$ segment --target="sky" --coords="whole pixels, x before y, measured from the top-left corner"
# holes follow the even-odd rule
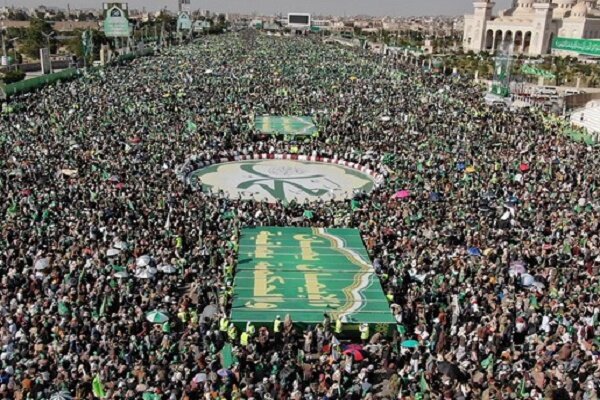
[[[472,11],[472,0],[191,0],[191,9],[206,9],[216,12],[233,12],[267,14],[294,12],[309,12],[315,14],[347,16],[353,15],[394,16],[449,15],[461,15]],[[66,8],[68,2],[72,8],[101,8],[102,0],[1,0],[6,5],[33,7],[41,4]],[[130,8],[155,10],[165,7],[175,10],[177,6],[177,0],[128,0]],[[512,0],[496,0],[496,9],[508,7]]]

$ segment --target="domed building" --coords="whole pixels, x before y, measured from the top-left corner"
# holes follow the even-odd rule
[[[562,37],[584,39],[600,39],[600,10],[598,6],[598,0],[514,0],[511,8],[500,11],[497,15],[493,15],[494,1],[488,0],[474,1],[474,14],[465,15],[463,46],[466,51],[482,52],[510,51],[515,54],[523,54],[533,56],[546,54],[550,53],[553,39],[558,36]]]

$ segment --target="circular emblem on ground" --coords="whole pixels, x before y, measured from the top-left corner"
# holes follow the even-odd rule
[[[230,162],[212,165],[193,172],[191,178],[202,184],[203,190],[215,192],[222,191],[232,198],[266,200],[270,202],[295,200],[299,202],[319,200],[340,200],[351,198],[356,190],[368,192],[372,190],[375,184],[373,179],[370,175],[354,169],[340,165],[319,162],[269,159],[271,160],[253,160]]]

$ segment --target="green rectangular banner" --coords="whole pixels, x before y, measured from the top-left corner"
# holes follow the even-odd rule
[[[556,37],[553,42],[552,49],[560,50],[564,50],[576,52],[580,54],[596,56],[600,56],[600,40],[588,39],[567,38],[563,37]]]
[[[285,135],[290,137],[299,136],[309,136],[318,134],[318,130],[311,117],[307,116],[261,116],[256,117],[254,125],[256,130],[257,130],[264,134],[273,135]]]
[[[387,299],[384,295],[379,278],[374,271],[357,229],[295,228],[260,227],[244,229],[241,234],[238,257],[237,272],[235,276],[231,320],[242,327],[248,321],[269,326],[278,314],[283,319],[288,313],[295,323],[306,325],[323,322],[325,313],[334,319],[339,317],[348,327],[363,323],[373,324],[373,331],[389,333],[396,322],[391,313]]]

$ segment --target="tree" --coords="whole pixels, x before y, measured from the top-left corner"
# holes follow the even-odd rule
[[[18,69],[16,70],[12,70],[5,72],[3,76],[2,77],[2,81],[6,84],[8,84],[20,81],[24,79],[26,75],[25,72],[22,71]]]
[[[20,9],[16,9],[18,10],[10,10],[8,15],[8,19],[11,20],[21,21],[25,21],[29,20],[29,17],[26,12]]]
[[[33,18],[30,22],[30,26],[25,31],[25,36],[21,48],[22,52],[29,57],[35,59],[39,58],[39,49],[47,46],[47,40],[44,34],[49,34],[52,30],[51,25],[47,22],[38,18]],[[55,40],[50,38],[50,46],[55,45]]]
[[[80,29],[73,31],[73,37],[67,42],[66,46],[70,53],[76,55],[79,60],[84,56],[83,51],[83,46],[82,35],[84,31]],[[92,52],[90,55],[90,59],[86,60],[90,63],[95,59],[99,59],[100,50],[102,44],[106,43],[106,38],[103,32],[91,30],[93,47]]]

